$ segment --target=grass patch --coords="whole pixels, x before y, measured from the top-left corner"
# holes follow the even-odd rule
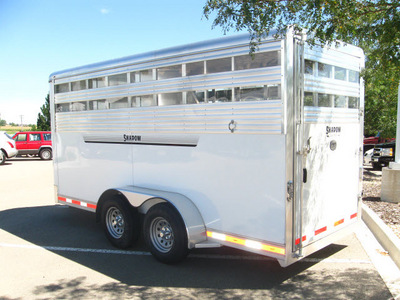
[[[7,125],[5,126],[0,126],[0,131],[4,131],[11,135],[15,134],[16,132],[23,131],[31,131],[31,126],[22,126],[22,130],[21,131],[21,126],[15,126]]]

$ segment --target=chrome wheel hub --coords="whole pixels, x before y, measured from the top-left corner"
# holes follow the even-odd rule
[[[173,247],[174,241],[174,236],[172,228],[168,221],[161,217],[159,217],[154,219],[151,223],[150,228],[150,238],[152,243],[157,250],[163,253],[167,253]]]
[[[125,224],[123,215],[120,210],[114,207],[111,207],[107,212],[106,219],[106,223],[107,229],[110,234],[112,237],[117,239],[121,237],[123,237],[122,236],[124,232],[124,224]]]

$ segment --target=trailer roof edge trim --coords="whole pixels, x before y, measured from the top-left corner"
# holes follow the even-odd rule
[[[102,71],[100,70],[127,66],[141,62],[165,59],[177,56],[187,55],[227,48],[245,46],[250,43],[250,34],[241,34],[227,37],[223,37],[194,43],[170,47],[168,48],[141,53],[128,56],[85,65],[77,67],[54,72],[49,77],[49,81],[62,78],[88,73],[95,71]],[[277,40],[272,37],[276,33],[272,31],[269,37],[262,40],[263,43]]]

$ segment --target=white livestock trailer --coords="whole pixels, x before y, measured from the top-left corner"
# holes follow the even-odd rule
[[[120,248],[130,247],[137,240],[141,229],[151,253],[161,262],[172,263],[182,260],[192,248],[228,246],[276,258],[282,266],[286,266],[322,248],[349,231],[360,218],[360,203],[362,186],[363,86],[359,73],[365,63],[362,50],[354,46],[341,44],[336,47],[310,47],[301,36],[296,36],[289,31],[284,39],[268,38],[262,41],[257,52],[249,56],[249,35],[229,37],[121,58],[53,73],[50,77],[55,184],[57,193],[57,202],[96,213],[110,242]]]

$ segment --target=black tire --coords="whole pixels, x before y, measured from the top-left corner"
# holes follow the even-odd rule
[[[4,152],[1,150],[0,149],[1,154],[0,152],[0,165],[4,164],[6,160],[6,156]]]
[[[102,226],[108,240],[116,247],[121,249],[125,249],[133,245],[138,240],[140,229],[138,212],[125,201],[118,197],[116,197],[109,200],[102,206],[101,217]]]
[[[39,154],[40,158],[43,160],[48,160],[52,159],[52,150],[47,148],[46,149],[42,149]]]
[[[144,220],[144,224],[143,228],[144,232],[144,237],[147,245],[154,257],[161,262],[169,264],[177,263],[183,260],[189,254],[186,229],[184,223],[179,213],[171,206],[165,203],[161,203],[152,207],[147,213]]]
[[[382,170],[382,166],[378,163],[372,163],[373,170]]]

